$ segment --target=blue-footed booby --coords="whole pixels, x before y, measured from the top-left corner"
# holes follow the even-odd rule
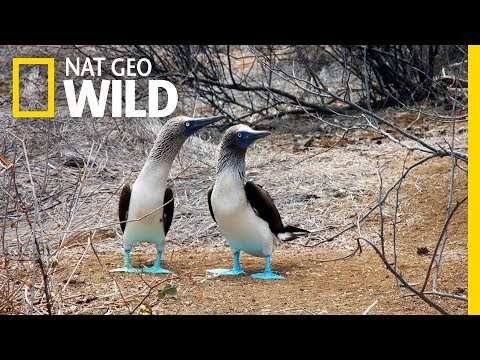
[[[124,267],[112,270],[114,272],[142,272],[162,274],[170,272],[161,267],[162,255],[164,249],[165,237],[171,225],[174,209],[173,191],[167,184],[168,175],[175,158],[186,139],[198,130],[207,125],[224,118],[224,116],[218,116],[202,118],[192,118],[183,116],[170,119],[161,129],[142,169],[132,187],[127,182],[122,189],[119,204],[119,217],[121,228],[123,232],[123,241],[125,254]],[[130,261],[130,254],[132,245],[137,242],[147,242],[156,244],[157,257],[153,267],[138,269],[132,267]]]
[[[271,134],[267,131],[256,131],[245,125],[236,125],[229,128],[223,135],[218,156],[216,180],[214,184],[208,191],[209,210],[220,231],[227,240],[234,257],[234,264],[233,269],[212,269],[207,271],[219,275],[237,275],[244,274],[239,262],[240,250],[252,255],[265,258],[265,267],[264,272],[251,275],[252,278],[261,279],[283,279],[285,278],[272,272],[270,265],[270,257],[280,240],[287,241],[295,238],[294,232],[301,232],[308,233],[309,231],[292,226],[284,226],[279,213],[270,194],[250,180],[244,184],[245,172],[245,156],[247,148],[256,140]]]

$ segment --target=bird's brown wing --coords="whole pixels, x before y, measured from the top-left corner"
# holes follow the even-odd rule
[[[174,209],[174,203],[173,192],[171,188],[167,187],[165,191],[164,200],[163,218],[165,235],[167,234],[171,225],[173,217]]]
[[[215,215],[214,217],[213,209],[211,203],[211,197],[213,189],[213,186],[211,186],[208,190],[207,194],[208,198],[208,204],[210,213],[214,221],[216,222]]]
[[[125,183],[122,189],[119,201],[119,217],[120,225],[123,233],[125,230],[126,225],[125,221],[127,221],[128,216],[128,212],[131,194],[131,188],[129,184]]]
[[[244,187],[246,193],[247,199],[252,207],[256,212],[258,216],[268,223],[272,233],[277,234],[284,231],[284,227],[279,213],[275,205],[273,200],[267,191],[263,190],[261,187],[250,181],[248,181]]]

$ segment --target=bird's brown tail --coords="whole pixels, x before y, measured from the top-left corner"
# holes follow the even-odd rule
[[[292,226],[286,226],[283,231],[282,233],[277,235],[280,240],[284,242],[290,241],[293,240],[298,237],[298,235],[294,233],[310,233],[310,231],[296,227]]]
[[[284,227],[284,232],[295,232],[310,233],[310,231],[300,228],[292,226],[288,226]]]

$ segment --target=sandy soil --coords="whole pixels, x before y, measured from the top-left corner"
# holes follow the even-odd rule
[[[140,314],[140,308],[135,309],[142,301],[149,306],[154,314],[362,314],[371,305],[375,303],[368,314],[437,314],[437,312],[416,297],[402,297],[392,274],[385,269],[378,257],[370,250],[345,260],[330,262],[318,262],[346,255],[335,251],[306,251],[278,250],[272,260],[273,270],[285,276],[286,280],[270,281],[253,280],[247,275],[232,277],[219,277],[206,273],[205,269],[231,266],[232,257],[227,248],[222,251],[204,251],[198,250],[167,252],[164,266],[174,271],[171,275],[111,274],[106,270],[121,265],[123,257],[106,254],[98,254],[102,265],[94,255],[85,258],[72,279],[68,295],[64,297],[65,303],[71,304],[64,309],[66,313],[89,314],[127,314],[126,302],[130,311]],[[466,290],[466,277],[463,269],[459,269],[454,262],[446,260],[443,265],[450,270],[442,279],[443,288],[464,296]],[[413,283],[424,280],[417,275],[428,265],[429,257],[412,254],[407,262],[399,267]],[[244,255],[240,261],[247,274],[263,271],[263,259]],[[451,314],[464,314],[467,310],[466,302],[447,299],[438,301]],[[167,283],[177,287],[177,296],[159,299],[157,290],[162,290]],[[135,257],[135,265],[153,265],[153,256],[143,255]],[[152,288],[150,295],[145,298],[148,286]],[[65,271],[65,281],[69,272]]]

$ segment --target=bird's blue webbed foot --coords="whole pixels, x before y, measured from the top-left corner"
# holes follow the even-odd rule
[[[276,274],[270,271],[271,272],[265,272],[252,274],[251,277],[251,278],[256,279],[260,279],[267,280],[274,279],[276,280],[285,279],[283,276],[279,275]]]
[[[113,269],[109,271],[112,272],[125,272],[134,273],[142,271],[138,269],[132,267],[130,261],[130,254],[131,250],[125,250],[125,254],[124,267]]]
[[[170,271],[161,267],[162,253],[163,252],[157,251],[157,258],[155,262],[154,266],[146,268],[138,269],[131,266],[130,259],[130,250],[125,250],[125,261],[124,267],[118,268],[109,271],[114,272],[118,272],[139,273],[143,273],[162,274],[166,274],[170,273]]]
[[[123,267],[110,270],[110,272],[122,272],[135,273],[142,272],[142,270],[141,269],[137,269],[130,266],[125,266]]]
[[[270,256],[265,256],[265,267],[264,271],[265,272],[252,274],[251,277],[255,279],[270,280],[277,280],[286,279],[282,276],[276,274],[271,271],[270,262]]]
[[[168,270],[160,267],[161,266],[155,267],[157,266],[152,266],[152,267],[141,269],[140,272],[156,274],[167,274],[172,273]]]
[[[233,276],[245,274],[245,270],[241,269],[239,261],[240,251],[238,251],[234,253],[234,265],[233,269],[210,269],[205,271],[212,273],[216,275],[222,275]]]
[[[144,268],[141,271],[145,273],[158,274],[167,274],[171,273],[170,271],[161,267],[162,256],[162,252],[161,251],[157,251],[157,257],[155,263],[152,267]]]
[[[243,269],[238,270],[234,269],[209,269],[205,271],[212,273],[216,275],[228,275],[233,276],[238,275],[245,274],[245,271],[241,270]]]

